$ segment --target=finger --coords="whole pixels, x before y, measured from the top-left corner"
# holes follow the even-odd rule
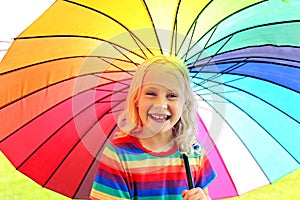
[[[190,195],[197,194],[197,193],[205,195],[204,194],[204,193],[202,189],[198,187],[196,188],[194,188],[188,191]]]
[[[186,194],[188,190],[184,190],[183,189],[182,194],[183,199]]]
[[[201,188],[194,188],[192,189],[187,191],[185,190],[182,194],[184,195],[182,196],[184,200],[200,200],[204,199],[205,200],[206,198],[206,196],[204,192]]]

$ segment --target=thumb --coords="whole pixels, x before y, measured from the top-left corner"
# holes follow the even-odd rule
[[[182,197],[184,197],[188,190],[183,190],[182,193]]]

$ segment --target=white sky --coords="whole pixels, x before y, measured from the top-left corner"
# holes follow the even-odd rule
[[[0,60],[2,60],[2,57],[5,55],[6,51],[9,47],[12,40],[16,37],[27,27],[38,17],[56,0],[0,0]]]

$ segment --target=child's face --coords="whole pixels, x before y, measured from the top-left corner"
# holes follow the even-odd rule
[[[158,133],[162,133],[172,131],[172,127],[177,123],[181,116],[183,108],[184,100],[183,90],[183,86],[180,82],[175,75],[165,71],[149,70],[145,75],[140,97],[138,101],[138,113],[140,117],[143,127],[144,128],[154,134]]]

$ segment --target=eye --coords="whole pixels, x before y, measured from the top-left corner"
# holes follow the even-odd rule
[[[156,93],[151,91],[147,91],[145,94],[148,96],[156,96]]]
[[[166,96],[170,99],[173,99],[178,98],[178,95],[175,93],[170,93]]]

